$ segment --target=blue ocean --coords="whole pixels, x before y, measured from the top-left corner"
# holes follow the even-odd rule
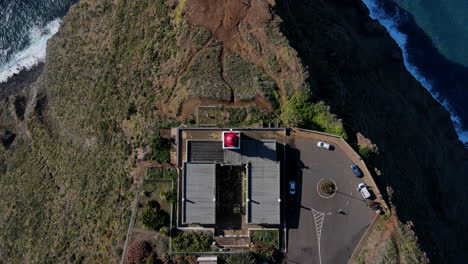
[[[0,83],[7,81],[7,79],[25,69],[29,69],[45,59],[46,47],[47,40],[55,34],[58,30],[63,17],[66,13],[72,4],[76,3],[78,0],[0,0]]]
[[[386,29],[402,50],[406,68],[451,114],[451,118],[460,140],[468,146],[468,11],[468,0],[362,0],[370,11],[370,17],[379,21]],[[57,32],[63,17],[71,6],[79,0],[0,0],[0,83],[5,82],[12,76],[24,69],[29,69],[45,59],[47,40]]]
[[[401,0],[397,1],[389,0],[362,0],[370,12],[370,17],[377,20],[385,27],[402,51],[406,68],[432,95],[451,115],[451,119],[460,140],[468,147],[468,8],[468,0]]]

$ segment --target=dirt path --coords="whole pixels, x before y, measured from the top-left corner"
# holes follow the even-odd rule
[[[230,102],[235,102],[234,89],[232,85],[228,79],[225,72],[224,67],[224,60],[226,56],[226,49],[224,48],[222,48],[219,59],[220,60],[221,76],[221,77],[226,85],[230,88],[231,95],[230,96]]]
[[[212,36],[202,47],[192,53],[184,65],[179,70],[176,75],[175,80],[175,82],[171,90],[167,94],[165,99],[163,100],[167,103],[169,100],[174,91],[178,84],[182,75],[189,69],[192,64],[194,58],[202,51],[209,48],[215,48],[219,46],[220,45],[211,46],[212,43],[214,40]]]

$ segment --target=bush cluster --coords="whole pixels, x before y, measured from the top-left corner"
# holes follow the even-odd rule
[[[178,232],[175,237],[172,238],[172,246],[175,251],[184,252],[205,252],[210,250],[212,236],[207,233],[197,232]]]
[[[177,194],[176,190],[168,190],[160,193],[161,200],[162,199],[163,199],[173,204],[176,203],[177,199]]]
[[[147,203],[147,207],[143,213],[141,220],[142,223],[146,228],[158,231],[163,227],[167,225],[169,221],[169,218],[168,213],[163,210],[159,208],[159,204],[155,201],[150,201]]]
[[[254,230],[256,231],[251,231],[251,234],[250,234],[252,242],[257,243],[259,242],[267,244],[271,246],[278,247],[279,239],[279,231],[277,230]]]
[[[236,254],[232,254],[227,257],[226,262],[228,264],[255,264],[256,262],[254,257],[251,253],[247,252],[243,252],[245,253]]]
[[[321,190],[325,193],[329,194],[333,194],[335,191],[336,187],[334,183],[330,181],[328,181],[324,182],[321,186]]]
[[[170,156],[171,142],[169,139],[163,138],[158,134],[151,139],[150,144],[149,144],[153,151],[149,158],[152,160],[162,163],[165,163],[170,162]]]
[[[281,117],[286,125],[292,127],[301,127],[321,131],[332,134],[338,135],[346,139],[347,136],[342,123],[336,119],[336,116],[330,113],[329,107],[322,101],[315,103],[313,103],[308,95],[300,93],[295,93],[282,108]]]

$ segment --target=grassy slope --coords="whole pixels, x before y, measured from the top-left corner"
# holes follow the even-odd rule
[[[0,149],[0,159],[5,160],[7,170],[0,178],[0,201],[2,210],[0,220],[3,224],[0,228],[0,257],[10,263],[60,263],[77,261],[105,263],[117,259],[125,232],[129,201],[125,195],[131,185],[126,164],[129,147],[120,127],[131,102],[136,101],[140,112],[149,113],[158,93],[149,82],[148,78],[168,57],[173,48],[174,36],[166,33],[170,10],[162,2],[100,1],[96,3],[82,1],[72,8],[59,33],[51,43],[44,80],[35,85],[39,100],[26,122],[28,130],[19,137],[9,150]]]

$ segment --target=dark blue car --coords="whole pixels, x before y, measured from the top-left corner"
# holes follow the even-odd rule
[[[355,176],[359,178],[362,177],[362,174],[360,170],[357,165],[353,164],[352,163],[351,168],[353,171]]]

